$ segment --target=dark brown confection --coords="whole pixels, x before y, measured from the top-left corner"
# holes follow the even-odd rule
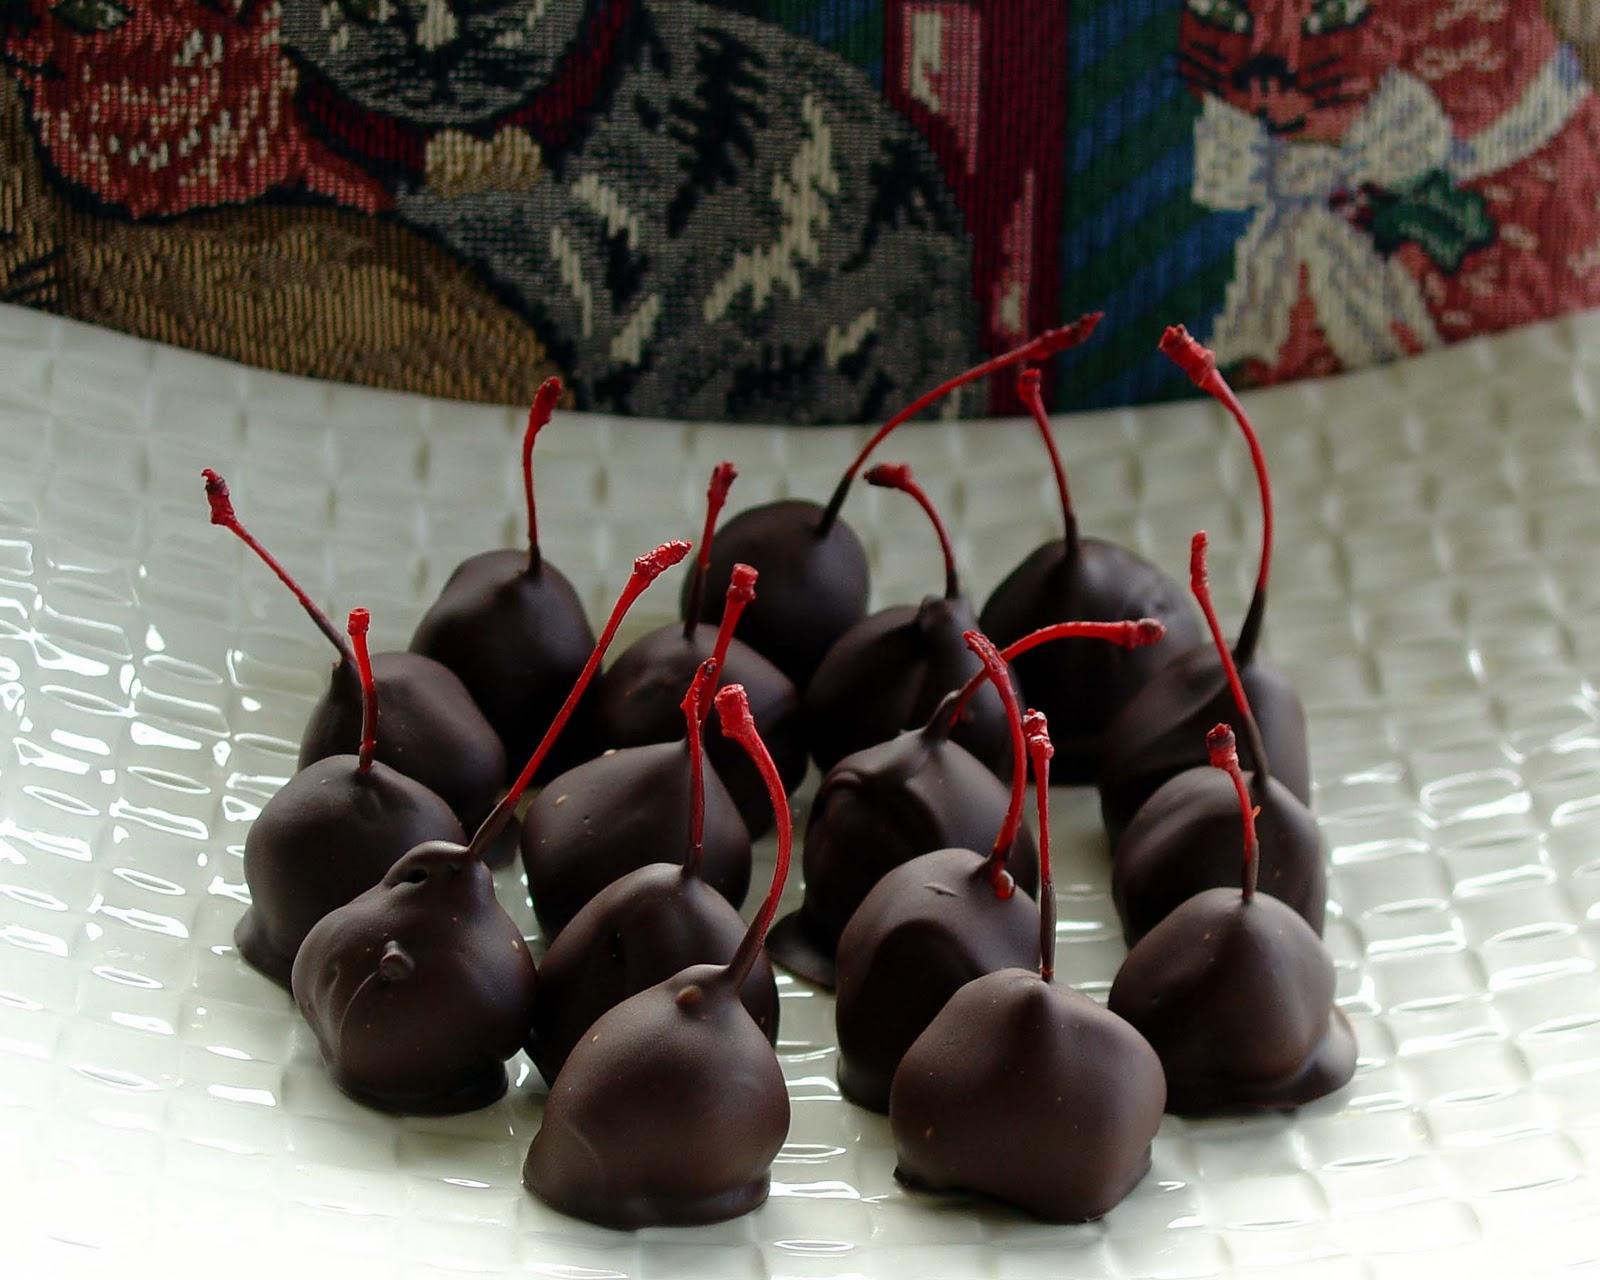
[[[1209,764],[1182,772],[1167,781],[1141,806],[1114,848],[1113,895],[1130,946],[1183,901],[1205,889],[1233,884],[1238,877],[1238,852],[1244,839],[1243,820],[1230,776]],[[1271,775],[1257,772],[1248,779],[1265,854],[1257,872],[1263,889],[1301,914],[1320,937],[1323,927],[1326,892],[1324,852],[1317,823],[1305,805]],[[1212,603],[1206,564],[1207,534],[1196,532],[1191,544],[1191,588],[1200,605],[1247,743],[1259,742],[1259,730]],[[1271,760],[1264,748],[1253,747],[1251,756]]]
[[[1127,1195],[1150,1168],[1150,1144],[1159,1126],[1166,1094],[1161,1064],[1153,1050],[1128,1023],[1077,992],[1047,984],[1031,969],[1010,968],[978,977],[960,988],[907,1052],[894,1078],[889,1110],[898,1159],[896,1175],[911,1186],[938,1191],[973,1191],[1010,1204],[1049,1222],[1078,1222],[1101,1217]]]
[[[688,620],[697,619],[714,541],[715,522],[737,473],[731,463],[721,462],[712,470],[703,531],[683,613],[685,622],[654,629],[623,651],[607,672],[597,694],[596,717],[601,744],[609,749],[676,740],[682,731],[681,694],[706,658],[717,658],[722,684],[739,683],[746,689],[755,721],[791,794],[804,778],[808,759],[798,693],[791,681],[771,662],[723,627]],[[743,752],[718,733],[706,745],[712,764],[732,795],[753,839],[770,829],[771,811],[762,781]],[[727,586],[731,592],[742,576],[755,581],[755,569],[738,565]]]
[[[981,611],[979,627],[1003,648],[1032,631],[1065,620],[1114,621],[1152,617],[1164,623],[1169,640],[1161,649],[1119,649],[1084,639],[1049,646],[1017,658],[1013,666],[1028,704],[1042,711],[1056,728],[1055,775],[1059,782],[1091,783],[1100,773],[1100,736],[1122,706],[1167,661],[1171,652],[1199,643],[1203,636],[1180,586],[1169,575],[1121,545],[1079,534],[1066,476],[1040,396],[1038,371],[1029,369],[1019,376],[1018,395],[1029,405],[1051,461],[1062,508],[1064,536],[1034,549],[995,589]]]
[[[875,432],[842,476],[825,507],[806,500],[785,499],[748,509],[734,516],[718,534],[704,582],[700,619],[711,623],[721,619],[721,603],[735,563],[754,565],[764,579],[762,599],[750,612],[743,638],[787,675],[802,695],[830,647],[866,613],[869,583],[868,561],[859,538],[839,516],[855,477],[881,441],[903,424],[962,386],[1023,362],[1046,360],[1082,340],[1094,326],[1081,322],[1043,333],[1020,346],[953,377],[901,409]],[[684,588],[685,615],[695,616],[688,607],[697,577],[691,575]]]
[[[1125,705],[1104,733],[1099,780],[1102,813],[1113,848],[1138,809],[1170,776],[1206,763],[1203,745],[1208,727],[1235,715],[1235,700],[1216,647],[1209,640],[1176,654]],[[1263,518],[1261,550],[1254,593],[1232,655],[1275,777],[1303,802],[1310,803],[1310,770],[1304,711],[1297,694],[1284,676],[1255,656],[1263,622],[1270,574],[1274,520],[1270,477],[1259,439],[1233,392],[1217,370],[1214,355],[1178,325],[1167,329],[1160,347],[1202,389],[1226,406],[1246,440],[1257,479]],[[1241,761],[1252,772],[1261,767],[1247,738]]]
[[[869,484],[902,490],[919,503],[934,527],[944,559],[946,584],[944,596],[929,596],[918,606],[898,606],[870,615],[851,628],[832,646],[805,691],[806,728],[813,758],[825,772],[843,758],[926,722],[942,698],[981,671],[981,665],[962,641],[962,635],[977,626],[973,606],[961,590],[949,536],[934,506],[904,464],[880,464],[865,472]],[[997,775],[1009,777],[1011,740],[999,694],[986,685],[973,696],[951,737]]]
[[[461,825],[445,801],[421,784],[374,760],[378,711],[366,641],[369,613],[353,609],[347,627],[362,678],[365,713],[358,754],[327,757],[296,773],[264,806],[246,835],[243,869],[252,900],[234,932],[241,957],[268,977],[288,988],[294,958],[306,934],[323,916],[376,885],[394,862],[410,849],[430,840],[465,841]]]
[[[736,909],[702,878],[704,851],[704,769],[692,767],[702,745],[701,721],[719,674],[714,659],[707,659],[696,674],[680,707],[691,757],[690,784],[691,821],[682,863],[660,861],[628,873],[604,888],[575,915],[549,949],[540,968],[541,993],[527,1050],[546,1081],[552,1084],[577,1041],[609,1008],[697,963],[730,963],[747,929]],[[767,1039],[776,1041],[779,1001],[771,965],[763,950],[743,983],[742,1002]]]
[[[1160,1060],[1130,1025],[1074,991],[1053,987],[1056,919],[1049,853],[1048,789],[1052,748],[1044,715],[1030,710],[1024,721],[1037,801],[1041,874],[1038,970],[1008,969],[980,976],[959,989],[908,1050],[893,1078],[889,1115],[902,1181],[931,1190],[972,1190],[1019,1207],[1047,1221],[1082,1221],[1102,1216],[1126,1195],[1150,1167],[1150,1145],[1163,1113],[1165,1087]]]
[[[547,1205],[600,1225],[627,1229],[715,1222],[747,1212],[767,1199],[771,1165],[787,1135],[790,1111],[783,1075],[771,1044],[741,1002],[740,994],[774,914],[790,860],[790,824],[783,786],[754,728],[738,685],[719,691],[716,702],[724,732],[738,736],[762,770],[777,816],[778,854],[772,886],[728,965],[698,965],[624,1000],[602,1016],[577,1043],[551,1090],[542,1121],[524,1162],[523,1183]]]
[[[490,871],[466,846],[434,840],[402,856],[377,886],[324,917],[307,935],[292,970],[295,1000],[313,1031],[334,1083],[357,1100],[383,1110],[421,1114],[445,1114],[476,1109],[496,1101],[506,1090],[505,1061],[521,1047],[534,1013],[536,969],[516,925],[497,903]]]
[[[526,549],[489,551],[466,559],[455,570],[413,634],[411,650],[439,661],[457,674],[499,737],[511,768],[531,754],[592,650],[595,639],[578,596],[567,579],[544,559],[539,548],[531,454],[537,434],[548,422],[561,392],[560,379],[550,378],[537,391],[523,437],[522,460],[529,543]],[[593,755],[596,749],[591,706],[581,703],[536,782]]]
[[[888,872],[866,896],[841,935],[837,953],[836,1025],[839,1054],[839,1082],[844,1096],[869,1109],[886,1113],[894,1074],[907,1050],[954,994],[974,978],[1003,968],[1032,967],[1038,955],[1039,911],[1025,894],[1018,893],[1006,870],[1006,856],[1020,828],[1027,771],[1019,713],[1004,661],[983,636],[969,631],[967,640],[1002,694],[1013,725],[1014,767],[1010,804],[988,855],[966,848],[946,848],[918,857]]]
[[[1232,731],[1220,723],[1206,737],[1212,761],[1232,782],[1244,832],[1242,888],[1208,888],[1167,915],[1131,949],[1112,986],[1108,1006],[1143,1034],[1161,1059],[1167,1080],[1168,1111],[1197,1116],[1217,1111],[1282,1109],[1306,1103],[1342,1087],[1353,1075],[1357,1049],[1350,1025],[1334,1004],[1335,976],[1332,961],[1317,935],[1298,913],[1255,887],[1258,862],[1252,802],[1239,762]]]

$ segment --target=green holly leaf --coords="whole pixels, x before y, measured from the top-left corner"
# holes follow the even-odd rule
[[[59,0],[50,11],[54,17],[66,23],[80,33],[88,35],[100,34],[113,30],[127,21],[130,16],[130,11],[114,0]]]
[[[1388,255],[1407,243],[1417,243],[1437,266],[1454,275],[1468,252],[1492,244],[1498,232],[1483,195],[1455,187],[1446,171],[1437,168],[1401,188],[1373,193],[1371,200],[1371,231],[1376,248]]]

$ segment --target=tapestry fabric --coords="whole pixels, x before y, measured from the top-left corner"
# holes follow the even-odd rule
[[[1600,109],[1588,73],[1600,63],[1599,0],[255,0],[0,0],[0,298],[274,369],[469,399],[518,402],[557,372],[576,407],[662,417],[798,423],[872,421],[941,377],[1089,310],[1106,313],[1096,338],[1045,372],[1057,410],[1145,402],[1184,393],[1181,377],[1153,349],[1162,325],[1181,320],[1208,339],[1238,382],[1257,386],[1398,359],[1468,337],[1600,303]],[[1015,412],[1014,389],[1002,379],[951,404],[963,415]]]

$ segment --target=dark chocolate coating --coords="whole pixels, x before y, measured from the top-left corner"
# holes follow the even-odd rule
[[[868,894],[842,934],[837,951],[836,1021],[841,1092],[857,1104],[882,1113],[888,1111],[892,1081],[903,1057],[957,991],[977,977],[1006,968],[1034,967],[1038,962],[1039,915],[1033,900],[1019,891],[1001,899],[989,879],[985,856],[970,849],[948,848],[923,855],[888,872]]]
[[[460,680],[449,669],[423,655],[405,652],[386,652],[371,655],[380,719],[375,758],[428,787],[448,803],[468,833],[477,829],[503,791],[506,763],[502,744]],[[352,663],[340,663],[333,668],[328,689],[314,707],[303,735],[299,760],[300,769],[329,756],[347,753],[361,741],[361,686]],[[514,835],[497,844],[491,863],[506,862],[514,849]]]
[[[927,853],[946,848],[990,848],[1009,806],[1009,788],[958,744],[913,729],[842,760],[826,775],[810,809],[803,851],[804,896],[801,908],[779,921],[768,938],[768,950],[779,965],[828,989],[835,984],[834,956],[841,934],[873,887],[891,870]],[[1022,827],[1007,864],[1019,887],[1032,896],[1038,887],[1038,852],[1031,831]]]
[[[244,874],[252,900],[233,933],[241,956],[256,969],[287,989],[294,959],[305,936],[321,918],[376,885],[399,858],[415,846],[432,840],[465,841],[461,825],[445,801],[421,784],[378,761],[363,775],[356,755],[327,756],[299,771],[267,802],[251,826],[244,844]]]
[[[1055,749],[1051,779],[1064,785],[1093,782],[1100,770],[1101,735],[1125,703],[1175,653],[1201,642],[1205,635],[1187,594],[1168,574],[1118,544],[1084,536],[1076,556],[1069,556],[1065,539],[1046,543],[1031,553],[993,591],[980,614],[980,629],[1001,648],[1042,627],[1064,621],[1116,622],[1152,617],[1165,624],[1167,635],[1155,645],[1129,650],[1097,639],[1075,638],[1056,641],[1019,656],[1013,666],[1028,705],[1045,713],[1051,726]]]
[[[412,651],[435,659],[457,674],[503,744],[506,760],[504,782],[515,776],[531,755],[569,693],[593,650],[595,638],[577,593],[565,577],[545,560],[530,574],[528,550],[505,549],[470,556],[456,568],[418,626],[409,645]],[[591,694],[582,700],[534,781],[538,784],[596,753]]]
[[[806,500],[782,500],[741,511],[716,531],[701,603],[701,620],[714,624],[720,620],[732,569],[738,562],[752,565],[760,575],[758,594],[741,617],[740,637],[784,672],[799,690],[803,691],[831,645],[866,614],[869,574],[865,551],[855,533],[841,518],[835,521],[824,538],[816,535],[824,508]],[[691,582],[686,576],[681,606],[687,610]]]
[[[1244,831],[1238,798],[1230,776],[1214,767],[1204,766],[1182,772],[1164,783],[1139,810],[1114,849],[1112,894],[1130,947],[1191,896],[1210,888],[1239,885]],[[1325,853],[1315,816],[1274,777],[1259,800],[1256,823],[1259,839],[1259,888],[1299,913],[1319,937],[1323,932],[1326,901]]]
[[[1332,961],[1318,937],[1294,910],[1259,891],[1247,903],[1238,888],[1215,888],[1196,895],[1166,917],[1131,950],[1112,985],[1108,1006],[1145,1036],[1162,1061],[1167,1081],[1167,1111],[1181,1115],[1292,1108],[1337,1090],[1352,1078],[1356,1057],[1355,1039],[1346,1018],[1334,1005],[1335,976]]]
[[[658,628],[629,646],[609,668],[594,700],[599,739],[604,748],[618,748],[682,740],[685,728],[681,703],[700,666],[712,654],[718,629],[702,622],[686,640],[681,623]],[[786,676],[755,650],[736,638],[729,645],[717,688],[734,682],[746,688],[752,716],[789,793],[797,789],[807,770],[807,753],[798,692]],[[753,839],[772,829],[773,813],[764,782],[739,745],[721,734],[718,712],[712,708],[707,719],[704,744],[708,758],[731,795]]]
[[[889,1114],[898,1160],[896,1175],[909,1185],[937,1191],[972,1191],[1008,1203],[1049,1222],[1082,1222],[1103,1216],[1129,1193],[1150,1168],[1150,1144],[1159,1127],[1166,1097],[1161,1062],[1145,1040],[1126,1022],[1076,991],[1046,984],[1031,970],[1008,969],[978,977],[959,990],[908,1051],[894,1077]]]
[[[547,942],[556,939],[583,907],[604,888],[630,872],[668,858],[680,859],[687,846],[691,812],[689,752],[685,740],[610,751],[559,776],[537,795],[525,814],[520,846],[535,912]],[[705,770],[704,881],[738,908],[748,892],[751,869],[751,841],[730,795],[713,768]]]
[[[579,911],[547,952],[540,967],[540,996],[526,1049],[546,1082],[553,1083],[576,1043],[602,1015],[622,1001],[696,964],[727,964],[747,930],[744,921],[722,895],[675,863],[656,863],[631,872],[606,887]],[[776,985],[771,963],[763,951],[756,960],[740,994],[747,1011],[769,1041],[776,1042],[779,1011]]]
[[[496,1101],[507,1089],[504,1062],[520,1049],[534,1016],[536,968],[516,925],[496,901],[490,870],[457,843],[434,841],[411,850],[392,867],[377,886],[323,918],[306,937],[292,970],[295,1000],[314,1033],[334,1083],[355,1099],[382,1110],[420,1114],[446,1114],[476,1109]]]
[[[924,724],[942,699],[983,668],[961,636],[978,625],[967,597],[929,596],[918,606],[900,606],[872,614],[846,632],[827,654],[805,692],[806,731],[813,758],[824,772],[849,754],[890,739],[903,730]],[[1012,749],[1008,719],[997,690],[987,681],[977,690],[952,738],[999,776],[1010,777]]]
[[[698,1225],[735,1217],[759,1206],[768,1196],[771,1165],[787,1135],[791,1108],[774,1049],[740,1002],[725,967],[700,964],[627,999],[600,1018],[578,1044],[554,1084],[524,1166],[523,1183],[552,1208],[603,1226],[630,1229],[660,1225]]]
[[[1161,785],[1178,773],[1208,764],[1206,734],[1217,722],[1235,723],[1239,716],[1217,653],[1209,643],[1184,652],[1155,674],[1121,711],[1103,736],[1102,771],[1098,781],[1102,814],[1113,849],[1139,809]],[[1259,658],[1243,665],[1239,673],[1261,734],[1273,776],[1304,803],[1309,804],[1311,779],[1305,716],[1299,697],[1284,675]],[[1238,733],[1238,748],[1242,769],[1254,771],[1255,762],[1247,734]]]

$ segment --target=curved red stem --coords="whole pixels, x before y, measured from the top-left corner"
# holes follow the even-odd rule
[[[733,463],[725,460],[714,466],[707,488],[705,517],[684,617],[684,639],[691,639],[699,620],[705,580],[708,572],[716,523],[737,474]]]
[[[1184,371],[1195,385],[1221,403],[1234,419],[1246,441],[1257,480],[1263,521],[1261,546],[1255,590],[1233,651],[1237,662],[1242,666],[1251,661],[1260,637],[1270,574],[1274,537],[1274,505],[1269,471],[1260,439],[1237,397],[1218,369],[1214,353],[1191,336],[1182,325],[1168,327],[1159,343],[1160,350]]]
[[[963,640],[983,665],[983,676],[994,682],[1005,708],[1013,747],[1013,769],[1010,800],[1007,811],[986,863],[986,870],[998,898],[1008,898],[1014,890],[1014,883],[1005,866],[1021,825],[1027,778],[1027,759],[1020,708],[1009,670],[999,652],[980,631],[963,632]]]
[[[725,669],[727,656],[740,616],[756,596],[755,585],[759,577],[758,571],[748,564],[738,563],[732,568],[723,611],[711,656],[719,672]],[[702,708],[702,720],[708,715],[712,704],[711,698],[706,698]]]
[[[370,772],[375,752],[378,717],[378,704],[367,639],[370,622],[369,610],[355,607],[348,615],[347,630],[353,648],[361,689],[362,717],[361,739],[358,756],[358,769],[363,775]]]
[[[871,486],[898,490],[913,498],[924,511],[933,527],[939,542],[945,570],[945,599],[957,599],[961,593],[953,548],[947,528],[931,498],[915,479],[908,464],[902,463],[876,464],[865,473],[864,478]]]
[[[472,836],[467,852],[478,857],[491,844],[508,821],[518,801],[559,737],[593,678],[621,623],[634,602],[664,571],[684,559],[693,547],[689,542],[680,540],[665,543],[635,560],[631,575],[619,596],[591,654],[558,712],[512,786]]]
[[[1207,568],[1208,539],[1205,531],[1197,531],[1191,540],[1190,585],[1203,613],[1229,685],[1234,703],[1242,720],[1255,765],[1255,792],[1263,797],[1270,777],[1269,765],[1262,737],[1236,664],[1222,631],[1211,594]]]
[[[1032,416],[1038,433],[1048,454],[1054,477],[1063,519],[1063,537],[1070,557],[1078,553],[1079,535],[1077,522],[1071,499],[1067,473],[1059,452],[1045,406],[1042,399],[1041,372],[1035,368],[1027,368],[1018,375],[1017,394]]]
[[[1030,709],[1023,718],[1023,728],[1035,781],[1037,811],[1040,878],[1038,903],[1040,914],[1040,976],[1047,983],[1053,980],[1055,969],[1055,938],[1056,910],[1050,849],[1049,778],[1049,763],[1054,753],[1044,713]]]
[[[898,427],[944,397],[965,385],[1020,363],[1039,363],[1086,340],[1093,332],[1101,317],[1101,313],[1093,313],[1065,326],[1046,331],[1020,346],[954,376],[904,407],[875,432],[840,479],[818,524],[816,537],[825,537],[838,517],[853,480],[877,446]]]
[[[242,541],[280,580],[291,592],[313,622],[338,650],[342,662],[354,664],[354,656],[345,637],[334,625],[326,613],[317,605],[273,555],[239,522],[233,507],[227,482],[215,470],[207,468],[202,471],[210,512],[210,523],[226,528]]]
[[[527,572],[536,573],[543,562],[538,538],[532,455],[536,436],[550,420],[563,389],[560,377],[551,377],[541,384],[531,405],[523,437],[521,451],[530,557]]]
[[[1241,882],[1243,899],[1247,902],[1251,900],[1257,888],[1259,858],[1256,823],[1257,809],[1252,802],[1240,765],[1233,731],[1227,724],[1219,723],[1208,732],[1206,739],[1208,754],[1211,765],[1226,772],[1232,781],[1240,805],[1243,825],[1243,862]]]
[[[776,913],[791,864],[793,835],[789,805],[781,777],[754,723],[745,689],[740,684],[729,684],[716,692],[715,701],[723,734],[735,740],[746,751],[763,779],[775,816],[777,851],[773,877],[767,895],[741,941],[726,971],[735,989],[741,987],[759,954]]]
[[[719,667],[713,657],[701,663],[681,705],[686,721],[686,738],[690,762],[691,804],[689,842],[683,865],[683,876],[698,876],[702,870],[704,854],[705,803],[703,725],[710,690],[714,687]]]

